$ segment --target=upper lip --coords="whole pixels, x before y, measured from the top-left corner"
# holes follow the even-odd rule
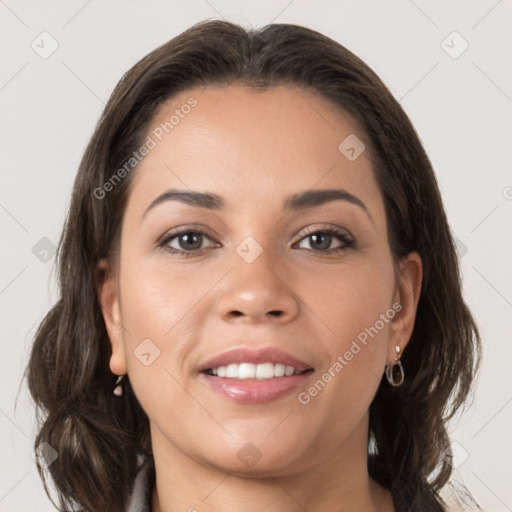
[[[313,367],[280,349],[274,347],[270,347],[257,349],[242,347],[243,348],[232,349],[217,355],[200,365],[198,371],[202,372],[206,370],[234,364],[246,363],[260,364],[269,362],[275,364],[281,364],[294,367],[298,374]]]

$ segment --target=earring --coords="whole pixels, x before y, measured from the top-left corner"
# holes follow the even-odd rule
[[[404,381],[404,372],[402,364],[400,360],[400,346],[395,346],[396,353],[395,362],[391,367],[387,364],[385,370],[387,379],[390,385],[394,387],[397,387],[402,385]]]
[[[116,386],[113,391],[113,394],[117,396],[122,396],[123,392],[122,382],[124,375],[119,375],[116,381]]]

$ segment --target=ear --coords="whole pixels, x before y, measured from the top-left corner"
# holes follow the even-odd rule
[[[387,364],[391,365],[395,362],[396,352],[396,346],[400,347],[400,351],[403,352],[409,341],[413,331],[421,288],[422,278],[422,262],[420,257],[416,252],[412,252],[400,261],[398,268],[397,285],[394,296],[393,309],[397,312],[391,322],[387,358]]]
[[[117,375],[123,375],[127,373],[127,369],[123,338],[123,331],[120,307],[118,283],[113,271],[110,269],[106,260],[101,260],[97,267],[97,287],[98,299],[101,307],[104,320],[111,345],[112,351],[110,362],[110,367],[112,372]]]

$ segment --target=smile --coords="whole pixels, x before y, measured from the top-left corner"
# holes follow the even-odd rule
[[[231,364],[207,370],[211,375],[221,377],[232,379],[258,379],[256,380],[272,379],[278,377],[289,377],[298,373],[295,367],[282,364],[274,364],[270,362],[259,364],[244,362],[239,364]]]

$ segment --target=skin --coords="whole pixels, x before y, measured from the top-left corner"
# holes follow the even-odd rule
[[[350,116],[310,91],[282,86],[256,92],[239,85],[186,91],[164,103],[153,120],[148,135],[192,96],[199,104],[140,162],[132,181],[122,225],[119,266],[111,269],[98,291],[112,347],[111,371],[118,375],[127,373],[140,403],[149,417],[157,477],[153,497],[153,511],[243,511],[272,510],[276,512],[342,510],[393,511],[392,496],[369,477],[367,470],[368,408],[378,388],[386,364],[393,364],[397,345],[403,352],[412,333],[421,283],[421,258],[414,252],[394,267],[388,242],[384,203],[373,172],[368,150],[351,163],[337,148],[350,133],[366,138]],[[316,369],[304,392],[348,350],[358,334],[373,325],[396,302],[403,307],[307,405],[299,403],[296,391],[271,403],[253,405],[237,404],[210,390],[197,375],[198,364],[230,348],[277,346]],[[368,209],[339,199],[301,211],[283,211],[283,200],[290,195],[308,190],[342,188],[360,199]],[[192,256],[175,255],[157,246],[160,238],[173,228],[206,227],[212,230]],[[225,199],[225,208],[214,211],[168,200],[141,216],[156,197],[170,188],[214,193]],[[334,236],[328,249],[316,249],[305,227],[320,231],[327,226],[336,227],[355,238],[355,246],[325,255],[325,251],[345,244]],[[248,263],[237,254],[236,247],[250,234],[264,250],[254,262]],[[147,337],[160,349],[160,355],[147,367],[134,355],[135,348]],[[262,455],[252,468],[242,464],[236,453],[250,441]],[[177,237],[167,244],[177,250],[186,248]]]

